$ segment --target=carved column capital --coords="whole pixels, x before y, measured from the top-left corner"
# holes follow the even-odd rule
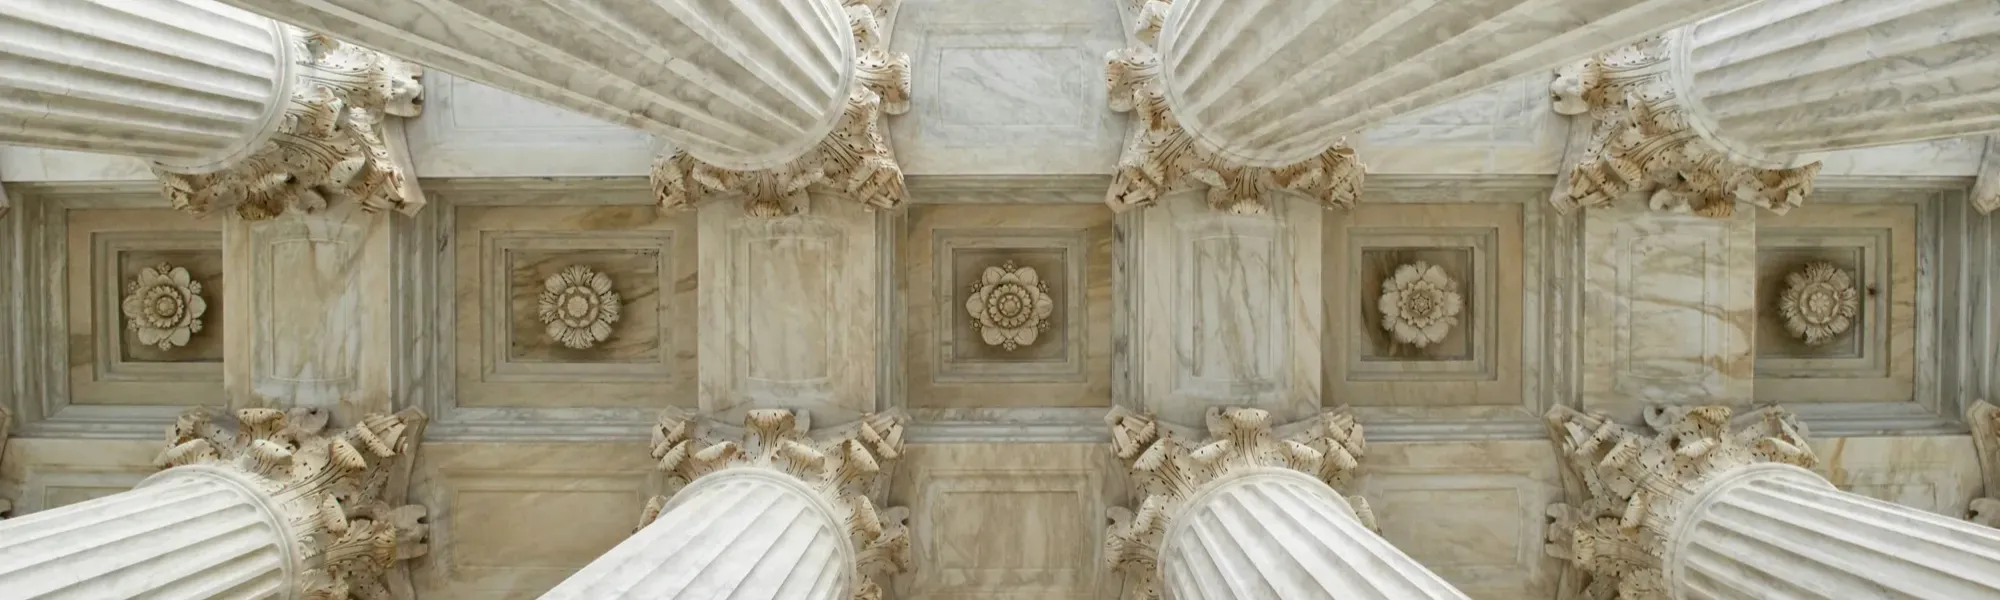
[[[1168,194],[1200,184],[1207,186],[1207,200],[1212,208],[1241,215],[1266,211],[1264,197],[1277,192],[1303,193],[1329,208],[1352,206],[1360,194],[1364,171],[1352,148],[1339,141],[1306,161],[1274,168],[1249,167],[1204,149],[1175,118],[1167,99],[1156,44],[1170,1],[1150,0],[1143,3],[1130,36],[1131,47],[1109,51],[1105,56],[1108,103],[1113,111],[1133,113],[1131,129],[1105,200],[1116,211],[1147,206]]]
[[[1773,405],[1736,418],[1728,406],[1661,406],[1647,410],[1646,421],[1655,433],[1647,436],[1597,415],[1558,406],[1545,417],[1565,472],[1570,501],[1550,507],[1546,551],[1589,576],[1588,598],[1663,598],[1668,585],[1662,571],[1670,540],[1686,506],[1709,482],[1740,467],[1773,462],[1810,469],[1817,461],[1806,441],[1806,430],[1791,413]]]
[[[695,208],[711,194],[744,197],[746,211],[756,216],[779,217],[796,213],[805,206],[803,195],[809,187],[821,185],[871,207],[897,208],[907,196],[902,170],[890,145],[884,115],[901,115],[909,110],[911,90],[910,60],[907,54],[888,50],[890,30],[901,0],[842,0],[856,47],[855,76],[844,110],[832,131],[809,152],[777,167],[751,171],[733,170],[702,161],[682,149],[656,156],[652,169],[652,182],[658,203],[665,208],[687,210]]]
[[[1966,419],[1971,431],[1985,490],[1984,497],[1972,499],[1967,519],[1989,527],[2000,527],[2000,408],[1984,400],[1980,400],[1967,410]]]
[[[1689,75],[1679,71],[1686,29],[1612,50],[1559,69],[1550,88],[1555,111],[1568,115],[1586,115],[1595,123],[1581,160],[1573,166],[1567,193],[1555,195],[1555,207],[1564,211],[1604,205],[1633,190],[1648,193],[1650,206],[1656,210],[1724,217],[1732,215],[1739,200],[1782,214],[1801,203],[1810,193],[1819,162],[1792,167],[1783,159],[1763,157],[1739,148],[1732,148],[1714,135],[1715,126],[1706,125],[1688,85]]]
[[[667,474],[666,494],[651,499],[639,524],[642,529],[666,510],[669,498],[700,478],[720,471],[749,468],[775,471],[802,482],[819,494],[845,525],[855,553],[854,575],[856,600],[880,599],[894,576],[912,569],[910,540],[904,523],[909,511],[902,507],[879,509],[877,502],[884,498],[894,463],[903,455],[903,414],[869,414],[850,424],[815,433],[810,431],[810,415],[803,410],[775,409],[749,410],[740,429],[678,409],[667,409],[653,431],[652,452],[660,470]]]
[[[1207,437],[1175,430],[1175,426],[1117,407],[1105,418],[1112,431],[1112,451],[1127,468],[1135,495],[1142,498],[1137,511],[1114,509],[1105,547],[1106,562],[1115,570],[1127,574],[1130,589],[1138,590],[1126,597],[1150,600],[1159,598],[1158,561],[1170,524],[1189,500],[1207,485],[1235,474],[1279,468],[1300,472],[1332,487],[1344,484],[1358,467],[1365,445],[1361,427],[1345,409],[1325,411],[1314,418],[1273,429],[1268,411],[1239,407],[1211,407],[1207,413]],[[1373,513],[1359,497],[1348,497],[1348,502],[1360,522],[1373,529]]]
[[[275,131],[254,154],[219,171],[194,173],[156,164],[154,170],[175,208],[201,215],[227,210],[249,220],[269,219],[290,210],[316,212],[332,202],[354,201],[370,211],[388,208],[411,214],[424,204],[403,148],[400,125],[390,119],[417,117],[421,111],[420,66],[316,33],[286,26],[294,62],[290,64],[288,104]]]
[[[399,572],[406,561],[427,554],[427,508],[403,503],[409,471],[425,417],[414,409],[391,415],[374,414],[343,430],[326,431],[329,413],[321,409],[242,409],[230,414],[197,407],[184,413],[168,433],[168,448],[155,460],[158,467],[205,465],[230,469],[248,477],[287,520],[304,564],[298,594],[305,599],[388,598],[392,590],[408,588]]]
[[[10,413],[4,406],[0,406],[0,466],[4,466],[7,446],[11,423]],[[12,499],[0,496],[0,518],[4,518],[12,511]]]

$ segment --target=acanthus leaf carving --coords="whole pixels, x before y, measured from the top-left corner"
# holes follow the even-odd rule
[[[265,408],[241,409],[228,414],[198,407],[183,413],[168,433],[168,446],[154,462],[162,468],[201,464],[233,469],[255,480],[288,521],[305,564],[298,592],[300,598],[333,600],[389,598],[392,584],[388,579],[407,561],[428,554],[428,511],[423,505],[402,503],[407,474],[425,417],[413,409],[390,415],[374,414],[343,430],[326,431],[330,415],[322,409],[298,408],[287,411]]]
[[[1252,214],[1265,212],[1265,196],[1282,192],[1301,193],[1328,208],[1350,208],[1359,196],[1365,172],[1353,149],[1341,140],[1307,161],[1275,168],[1242,166],[1202,149],[1175,118],[1164,93],[1160,61],[1155,46],[1170,0],[1146,0],[1140,7],[1133,31],[1134,46],[1110,51],[1105,55],[1108,102],[1112,111],[1133,113],[1133,123],[1105,201],[1115,211],[1148,206],[1168,194],[1200,184],[1207,186],[1206,201],[1213,209],[1234,214]]]
[[[1295,470],[1336,488],[1349,482],[1366,450],[1362,428],[1345,408],[1325,411],[1307,420],[1274,429],[1268,411],[1243,407],[1211,407],[1207,412],[1207,437],[1177,430],[1173,425],[1119,407],[1105,417],[1112,433],[1111,451],[1126,468],[1135,497],[1142,498],[1136,510],[1113,508],[1104,547],[1107,566],[1126,576],[1127,600],[1156,600],[1162,596],[1156,568],[1166,532],[1186,501],[1209,483],[1237,471],[1275,467]],[[1372,529],[1376,526],[1372,510],[1361,497],[1346,498],[1362,523]]]
[[[1684,505],[1710,480],[1736,468],[1761,463],[1777,463],[1810,468],[1818,462],[1808,443],[1806,430],[1793,414],[1773,405],[1736,418],[1729,406],[1703,406],[1659,406],[1648,409],[1645,419],[1655,434],[1646,436],[1599,415],[1558,406],[1545,417],[1572,493],[1567,502],[1550,506],[1545,551],[1589,577],[1584,597],[1600,600],[1650,600],[1667,597],[1662,569],[1668,541]]]
[[[902,0],[842,0],[857,47],[854,83],[843,112],[832,131],[809,152],[777,167],[753,171],[733,170],[711,165],[679,150],[655,156],[651,174],[656,200],[664,209],[693,210],[711,195],[742,196],[748,215],[771,218],[796,214],[804,205],[804,193],[818,184],[874,208],[894,209],[908,197],[902,170],[890,145],[884,115],[902,115],[910,109],[911,84],[909,55],[888,50],[890,21]]]
[[[641,529],[661,513],[669,497],[699,478],[722,470],[747,467],[773,470],[798,479],[820,494],[841,516],[856,553],[854,600],[881,600],[893,576],[910,571],[913,564],[905,507],[878,508],[877,499],[884,498],[890,473],[904,450],[903,429],[906,418],[900,414],[867,414],[852,423],[813,434],[806,410],[756,409],[747,411],[740,429],[679,409],[666,409],[652,432],[652,452],[659,470],[666,473],[665,494],[650,500],[641,518]]]
[[[1595,122],[1581,160],[1572,169],[1568,191],[1556,195],[1553,202],[1560,211],[1607,205],[1631,191],[1646,193],[1653,210],[1695,214],[1717,218],[1733,216],[1736,202],[1750,203],[1781,214],[1797,206],[1811,193],[1819,162],[1793,168],[1769,169],[1741,164],[1725,149],[1704,137],[1689,123],[1694,117],[1672,82],[1671,40],[1657,36],[1558,69],[1550,88],[1556,112],[1567,115],[1586,115]]]
[[[292,67],[294,79],[289,105],[277,130],[260,150],[226,169],[208,173],[178,173],[156,167],[154,171],[175,208],[201,216],[227,210],[249,220],[271,219],[287,211],[317,212],[333,202],[352,201],[370,211],[392,209],[412,214],[422,206],[424,198],[413,190],[415,173],[407,173],[391,150],[396,133],[385,128],[388,117],[412,118],[421,114],[420,66],[316,33],[288,27],[294,53],[304,59]]]
[[[2000,527],[2000,408],[1984,400],[1980,400],[1967,410],[1966,419],[1970,429],[1984,484],[1985,497],[1973,499],[1969,506],[1968,520],[1990,527]]]

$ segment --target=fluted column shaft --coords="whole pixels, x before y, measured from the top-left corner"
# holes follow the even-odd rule
[[[740,600],[843,600],[853,595],[854,548],[835,509],[814,490],[789,475],[768,469],[750,467],[727,470],[704,476],[680,491],[656,520],[542,596],[542,600],[596,600],[618,598],[657,600],[728,598]]]
[[[138,156],[179,172],[206,172],[223,168],[255,152],[276,132],[290,99],[292,48],[280,23],[207,0],[10,0],[0,4],[0,143]]]
[[[1947,599],[2000,597],[2000,532],[1963,521],[1840,491],[1816,474],[1790,465],[1758,464],[1723,473],[1706,484],[1689,504],[1667,546],[1666,571],[1674,599],[1719,599],[1768,600],[1838,598],[1890,598]]]
[[[1365,526],[1349,503],[1331,488],[1307,475],[1289,469],[1267,468],[1236,473],[1214,481],[1188,501],[1164,539],[1159,565],[1164,597],[1170,600],[1243,600],[1281,598],[1288,600],[1467,598],[1461,593]]]
[[[287,597],[298,574],[299,559],[286,521],[252,482],[225,469],[206,466],[173,467],[151,477],[131,491],[0,522],[0,596],[12,600],[136,598],[203,600]]]
[[[2000,130],[2000,41],[2000,0],[1804,0],[1759,3],[1685,27],[1674,34],[1673,83],[1688,106],[1691,127],[1751,166],[1775,168],[1797,166],[1790,155],[1954,137]]]

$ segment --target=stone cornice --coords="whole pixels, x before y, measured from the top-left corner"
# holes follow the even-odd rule
[[[1569,188],[1554,195],[1554,205],[1562,211],[1605,205],[1632,191],[1646,193],[1653,209],[1723,218],[1732,215],[1739,200],[1781,213],[1799,205],[1812,190],[1812,179],[1819,169],[1817,162],[1793,168],[1766,168],[1749,164],[1698,128],[1699,116],[1675,81],[1686,78],[1675,71],[1672,36],[1650,38],[1559,69],[1550,87],[1555,111],[1567,115],[1586,115],[1595,122],[1581,160],[1570,168]]]
[[[1348,482],[1365,450],[1362,428],[1344,408],[1327,411],[1309,419],[1274,430],[1267,410],[1213,407],[1207,411],[1207,438],[1180,430],[1151,416],[1134,413],[1122,408],[1114,408],[1105,418],[1112,431],[1112,452],[1126,466],[1134,494],[1142,499],[1136,511],[1114,508],[1106,537],[1105,558],[1111,568],[1127,575],[1126,599],[1154,600],[1160,597],[1157,564],[1167,530],[1186,502],[1211,483],[1236,473],[1274,468],[1292,469],[1334,487]],[[1374,527],[1373,513],[1362,499],[1350,496],[1348,500],[1361,523]]]
[[[1166,98],[1156,43],[1170,1],[1150,0],[1142,4],[1131,35],[1132,46],[1107,52],[1106,81],[1111,110],[1133,114],[1130,132],[1105,199],[1114,211],[1147,206],[1172,193],[1205,184],[1207,201],[1214,209],[1239,214],[1264,212],[1266,196],[1283,192],[1305,194],[1326,207],[1349,207],[1358,199],[1365,171],[1352,148],[1340,141],[1307,161],[1276,168],[1242,167],[1202,149],[1176,120]]]
[[[1767,462],[1810,468],[1818,461],[1807,443],[1806,432],[1793,415],[1774,405],[1734,419],[1730,406],[1662,406],[1647,410],[1646,421],[1655,432],[1648,437],[1601,416],[1559,406],[1545,416],[1569,490],[1568,502],[1550,506],[1546,551],[1588,577],[1587,598],[1664,598],[1666,590],[1662,567],[1670,536],[1685,504],[1711,480],[1739,467]]]
[[[880,600],[893,576],[912,570],[906,507],[878,509],[877,501],[886,497],[886,487],[894,464],[903,454],[903,414],[869,414],[850,424],[815,433],[810,431],[810,415],[804,411],[780,409],[749,410],[740,429],[678,409],[667,409],[653,431],[652,455],[659,460],[658,469],[667,474],[665,494],[649,501],[638,527],[645,528],[665,509],[669,498],[701,477],[724,470],[750,468],[773,471],[794,478],[817,492],[842,517],[855,553],[856,600]]]
[[[320,34],[287,27],[294,55],[301,60],[291,67],[293,80],[289,104],[276,131],[257,152],[223,170],[205,173],[179,173],[156,165],[154,171],[175,208],[199,215],[228,211],[248,220],[268,219],[288,211],[316,212],[333,202],[352,201],[369,210],[393,209],[414,214],[423,204],[396,119],[417,117],[421,112],[421,67]]]
[[[392,415],[369,415],[348,429],[326,432],[330,413],[319,409],[244,409],[228,414],[198,407],[184,413],[169,432],[168,446],[155,461],[158,467],[204,465],[235,470],[257,484],[288,521],[302,560],[298,597],[307,599],[388,598],[395,592],[408,593],[405,562],[428,553],[427,508],[403,503],[413,456],[426,417],[412,409]]]
[[[855,79],[842,115],[830,134],[804,155],[771,169],[739,172],[704,162],[681,150],[656,156],[651,175],[656,198],[663,208],[686,210],[695,208],[710,195],[742,196],[746,212],[756,216],[777,217],[797,213],[805,206],[803,195],[809,187],[820,186],[872,207],[897,208],[908,198],[903,173],[889,142],[884,116],[904,114],[910,107],[911,84],[909,55],[888,50],[890,31],[901,0],[842,0],[856,44]]]

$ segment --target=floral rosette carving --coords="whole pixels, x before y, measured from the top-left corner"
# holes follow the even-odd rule
[[[207,309],[200,282],[194,281],[187,269],[164,264],[153,267],[145,267],[128,283],[127,292],[121,303],[121,309],[126,318],[129,329],[135,332],[141,344],[156,347],[163,351],[186,345],[193,335],[204,329],[201,317]]]
[[[1463,300],[1457,289],[1457,284],[1438,266],[1419,261],[1398,267],[1392,277],[1383,282],[1378,307],[1382,315],[1382,328],[1393,334],[1397,341],[1421,348],[1441,341],[1458,322],[1458,316],[1463,310]]]
[[[545,279],[539,299],[538,313],[549,337],[569,348],[588,349],[608,339],[613,332],[613,325],[620,320],[620,298],[613,288],[613,281],[609,276],[581,265],[571,265]]]
[[[1035,343],[1040,333],[1049,327],[1054,304],[1046,283],[1033,268],[1017,266],[1013,261],[1007,261],[1001,265],[986,267],[980,282],[971,286],[972,293],[966,304],[974,329],[979,332],[984,343],[1010,351]]]
[[[1779,309],[1788,332],[1810,346],[1823,345],[1851,329],[1859,309],[1859,293],[1850,274],[1829,263],[1816,262],[1786,276],[1785,288],[1779,298]]]

